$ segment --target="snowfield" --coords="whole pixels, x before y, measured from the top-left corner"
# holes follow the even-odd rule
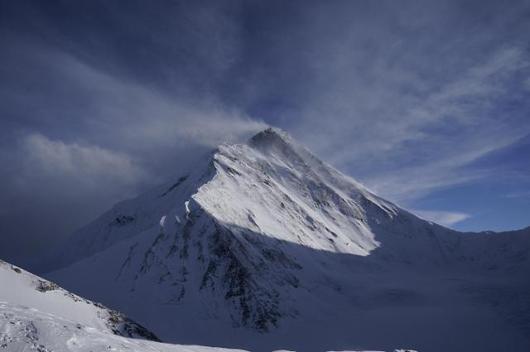
[[[123,312],[144,326],[165,342],[233,348],[255,351],[289,350],[308,351],[343,350],[393,350],[402,346],[421,351],[530,351],[530,228],[504,233],[460,233],[424,220],[374,194],[357,182],[318,159],[282,131],[267,128],[243,144],[222,145],[189,170],[178,170],[175,180],[117,205],[75,234],[47,260],[47,277],[76,293]]]
[[[52,314],[42,312],[36,309],[23,306],[15,306],[0,301],[0,350],[15,352],[29,351],[46,352],[84,352],[105,351],[128,352],[200,352],[229,351],[225,349],[198,346],[185,346],[166,344],[145,340],[121,337],[99,329],[77,323]],[[229,350],[235,352],[238,350]]]

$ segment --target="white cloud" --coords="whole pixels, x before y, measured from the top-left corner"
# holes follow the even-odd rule
[[[136,185],[149,175],[127,155],[102,148],[97,146],[85,145],[80,145],[76,143],[68,143],[58,140],[52,140],[40,134],[30,134],[22,140],[19,156],[22,166],[22,171],[16,181],[21,187],[27,187],[39,180],[38,185],[45,186],[49,182],[67,188],[73,185],[78,189],[91,190],[105,189],[115,185],[120,187]]]
[[[450,227],[455,224],[465,220],[471,217],[471,215],[465,213],[459,212],[444,211],[426,210],[412,210],[413,213],[426,220],[434,222],[441,225]]]

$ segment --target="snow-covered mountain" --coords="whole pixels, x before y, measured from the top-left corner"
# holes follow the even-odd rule
[[[403,346],[431,351],[496,350],[527,351],[530,347],[530,259],[530,229],[506,233],[463,234],[423,220],[372,193],[357,182],[319,160],[282,131],[267,128],[243,144],[221,145],[210,155],[169,183],[133,199],[119,203],[92,223],[76,232],[54,257],[48,277],[70,289],[128,314],[166,341],[261,350],[282,348],[312,351],[359,348],[390,349]]]

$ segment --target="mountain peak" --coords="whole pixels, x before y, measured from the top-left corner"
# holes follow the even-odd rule
[[[530,266],[528,233],[514,233],[508,236],[469,236],[425,221],[374,195],[354,180],[320,160],[281,129],[268,128],[255,135],[245,144],[225,144],[174,181],[117,205],[91,224],[77,232],[60,252],[65,255],[61,269],[49,275],[62,284],[121,310],[141,321],[165,341],[201,342],[205,344],[250,346],[252,350],[277,350],[283,348],[298,350],[329,350],[329,345],[342,340],[353,345],[379,328],[381,320],[400,337],[424,325],[425,314],[434,314],[432,320],[441,321],[452,313],[449,329],[460,339],[461,329],[483,321],[465,320],[454,329],[451,322],[469,318],[469,311],[459,310],[488,288],[495,275],[503,282],[524,281],[523,295]],[[476,292],[463,293],[468,273],[475,272],[489,282],[479,283]],[[502,307],[503,314],[520,314],[522,309],[507,301]],[[490,296],[496,300],[506,292],[513,292],[515,286],[500,287]],[[314,341],[306,341],[307,330],[316,327]],[[440,341],[430,325],[420,334],[433,334],[433,340]],[[424,302],[440,302],[441,306],[433,312]],[[286,336],[284,345],[276,345],[275,337]],[[488,329],[497,329],[499,319],[492,319]],[[274,336],[274,343],[256,339]],[[499,341],[512,343],[513,334]],[[292,328],[295,333],[283,335],[283,330]],[[395,322],[396,311],[403,316]],[[451,298],[442,303],[442,295]]]
[[[274,155],[283,159],[286,161],[294,162],[298,164],[313,164],[317,159],[306,148],[301,145],[286,132],[278,128],[270,127],[253,136],[247,143],[250,147],[263,153],[266,155]]]
[[[267,129],[263,130],[250,138],[249,143],[252,146],[268,146],[282,144],[292,144],[293,140],[288,133],[278,128],[274,127],[268,127]]]

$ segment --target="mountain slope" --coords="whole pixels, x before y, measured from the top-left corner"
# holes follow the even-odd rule
[[[273,348],[294,348],[307,351],[329,348],[394,348],[398,346],[422,347],[433,351],[474,349],[491,350],[508,347],[513,351],[529,349],[528,317],[529,230],[504,234],[462,234],[425,221],[374,195],[361,185],[319,160],[281,131],[269,129],[256,135],[247,144],[223,145],[173,182],[150,191],[138,198],[120,203],[100,218],[73,235],[52,267],[60,269],[48,275],[69,288],[124,311],[169,341],[269,350]]]
[[[119,352],[236,352],[241,350],[229,350],[217,348],[198,346],[184,346],[160,343],[147,340],[139,340],[115,335],[68,320],[60,316],[51,315],[29,307],[8,304],[0,301],[0,348],[12,352],[32,350],[40,352],[88,352],[109,350]]]
[[[106,332],[122,336],[158,341],[157,337],[152,333],[120,313],[109,309],[100,304],[92,302],[65,290],[54,283],[41,278],[21,269],[0,260],[0,301],[15,305],[27,307],[44,313],[62,317],[80,324]]]
[[[181,346],[158,343],[155,335],[126,317],[122,314],[68,292],[55,284],[0,260],[0,349],[12,352],[34,350],[41,352],[63,352],[70,351],[81,352],[110,350],[121,352],[129,351],[146,352],[193,352],[226,351],[228,350],[196,346]]]

